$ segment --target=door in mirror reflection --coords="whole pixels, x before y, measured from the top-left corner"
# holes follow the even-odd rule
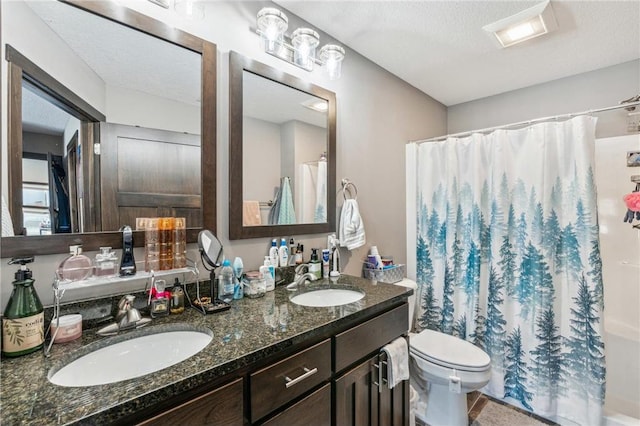
[[[285,225],[327,223],[327,110],[328,104],[326,100],[244,70],[243,75],[243,226]]]

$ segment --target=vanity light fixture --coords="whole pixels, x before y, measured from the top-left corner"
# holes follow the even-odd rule
[[[328,110],[328,103],[326,100],[314,98],[309,99],[309,100],[302,102],[302,106],[321,113],[326,113]]]
[[[508,47],[527,40],[549,33],[557,28],[557,22],[554,15],[550,0],[547,0],[543,2],[509,17],[500,20],[491,24],[484,26],[483,30],[493,34],[502,47]]]
[[[324,66],[331,80],[339,79],[341,72],[341,65],[345,55],[345,51],[342,47],[332,44],[323,45],[317,58],[316,52],[320,41],[318,33],[314,30],[309,28],[297,28],[289,37],[286,33],[288,26],[288,17],[278,9],[270,7],[265,7],[258,12],[256,22],[257,26],[256,31],[261,37],[262,45],[265,52],[277,57],[308,71],[312,71],[315,65]]]
[[[184,16],[185,18],[193,20],[197,19],[199,20],[204,19],[204,5],[202,1],[196,0],[174,0],[174,8],[176,12],[180,15]]]

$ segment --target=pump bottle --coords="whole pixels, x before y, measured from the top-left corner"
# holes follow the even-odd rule
[[[22,258],[13,258],[8,264],[21,264],[20,268],[15,274],[15,279],[12,283],[14,287],[5,310],[2,320],[2,355],[9,357],[15,357],[35,352],[43,347],[44,339],[44,312],[42,304],[33,285],[32,273],[25,265],[34,261],[32,256]]]

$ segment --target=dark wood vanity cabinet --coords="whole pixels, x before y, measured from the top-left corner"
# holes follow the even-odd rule
[[[336,333],[325,335],[323,340],[297,350],[292,348],[285,358],[272,360],[236,373],[236,379],[225,385],[145,421],[142,425],[166,425],[187,424],[191,426],[208,425],[240,426],[250,424],[276,426],[367,426],[371,425],[398,426],[409,424],[409,381],[404,382],[390,390],[386,384],[378,385],[381,381],[379,375],[380,348],[407,332],[408,304],[404,303],[389,310]]]
[[[379,369],[380,355],[375,355],[346,372],[335,381],[335,397],[336,425],[345,426],[373,425],[398,426],[409,424],[409,382],[405,381],[391,389],[385,384],[380,385],[380,373]]]
[[[235,425],[242,426],[244,413],[243,398],[243,381],[241,377],[230,383],[199,396],[190,401],[163,412],[138,424],[145,426],[166,426],[185,425],[194,426],[217,425]]]

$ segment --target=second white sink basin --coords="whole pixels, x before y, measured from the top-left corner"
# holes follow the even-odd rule
[[[179,330],[165,331],[144,335],[127,340],[116,342],[90,352],[70,362],[56,371],[51,370],[48,377],[49,381],[56,385],[70,387],[93,386],[117,382],[138,377],[161,370],[187,359],[204,349],[212,340],[211,330],[203,329],[201,330]]]
[[[323,307],[340,306],[358,301],[364,297],[364,292],[358,290],[334,288],[323,289],[313,290],[292,296],[289,301],[299,305],[311,307]]]

